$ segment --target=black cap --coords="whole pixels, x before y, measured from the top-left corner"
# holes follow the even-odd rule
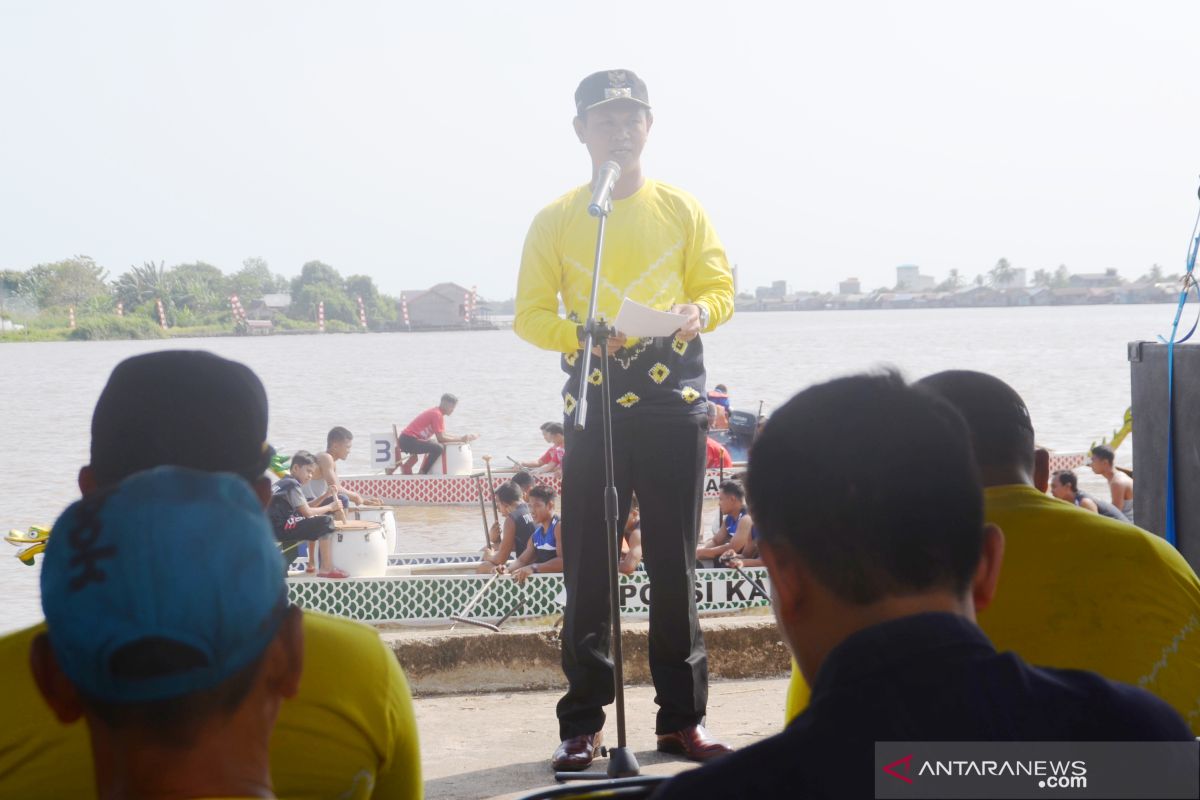
[[[115,367],[96,405],[92,421],[91,466],[99,488],[110,486],[137,472],[157,466],[172,465],[213,472],[234,472],[251,480],[263,474],[273,453],[267,442],[268,405],[264,386],[247,366],[203,351],[163,351],[128,358]]]
[[[576,113],[580,115],[591,109],[606,103],[621,100],[629,100],[650,109],[646,83],[631,70],[608,70],[594,73],[583,79],[575,92]]]

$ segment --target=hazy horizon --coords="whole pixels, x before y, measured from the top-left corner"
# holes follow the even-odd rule
[[[953,268],[969,280],[1004,257],[1016,268],[1100,272],[1113,267],[1132,280],[1158,262],[1167,274],[1180,272],[1197,204],[1197,3],[1035,3],[865,2],[828,6],[665,2],[588,7],[554,3],[428,5],[283,3],[9,2],[0,4],[0,82],[8,111],[0,160],[6,234],[0,241],[0,268],[19,269],[87,253],[115,277],[143,261],[206,262],[233,273],[247,257],[263,257],[274,272],[291,277],[309,260],[321,260],[345,274],[368,274],[389,295],[451,279],[498,301],[513,295],[522,241],[536,211],[589,176],[586,154],[571,132],[572,93],[581,76],[598,69],[630,67],[647,81],[656,118],[643,161],[647,175],[687,189],[702,201],[740,274],[741,291],[782,279],[799,289],[835,292],[838,281],[857,276],[866,290],[895,283],[895,266],[912,263],[940,280]]]

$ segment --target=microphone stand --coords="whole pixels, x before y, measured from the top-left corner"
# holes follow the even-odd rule
[[[576,431],[584,430],[587,423],[588,377],[591,371],[592,348],[597,345],[600,351],[601,389],[601,420],[603,439],[602,455],[605,463],[604,509],[606,526],[611,623],[612,655],[614,663],[614,684],[617,730],[617,747],[601,749],[608,758],[607,772],[555,772],[556,781],[593,780],[597,778],[628,778],[640,775],[640,768],[626,741],[618,566],[619,562],[618,501],[615,479],[612,433],[612,408],[608,340],[614,331],[606,321],[596,319],[596,306],[599,287],[601,263],[607,216],[612,211],[611,198],[606,198],[604,205],[588,209],[599,219],[591,290],[586,323],[574,425]]]

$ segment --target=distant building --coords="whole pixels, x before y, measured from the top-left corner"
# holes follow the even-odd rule
[[[919,265],[902,265],[895,268],[897,280],[896,286],[897,292],[916,292],[932,290],[936,284],[933,276],[921,275]]]
[[[1102,288],[1119,287],[1123,283],[1116,269],[1109,269],[1102,273],[1082,273],[1069,275],[1068,284],[1071,288]]]
[[[861,284],[858,278],[851,277],[839,282],[838,295],[856,295],[861,294]]]
[[[471,301],[471,291],[455,283],[445,282],[435,285],[427,290],[407,290],[403,293],[407,306],[409,323],[414,328],[436,328],[471,327],[490,318],[490,308],[479,298],[474,298],[475,306],[468,322],[467,304]]]
[[[264,294],[261,300],[261,304],[266,308],[274,310],[284,310],[291,306],[291,295],[288,293],[274,293],[270,294]]]
[[[757,287],[755,293],[756,299],[761,300],[776,299],[780,300],[788,295],[788,289],[787,282],[782,280],[773,281],[769,287]]]

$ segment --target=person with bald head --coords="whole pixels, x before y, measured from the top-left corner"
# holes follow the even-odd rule
[[[1169,703],[1200,736],[1200,580],[1179,552],[1161,538],[1136,527],[1061,502],[1034,487],[1035,458],[1034,427],[1026,403],[1012,387],[990,374],[956,369],[928,376],[915,384],[947,401],[966,419],[984,491],[986,521],[999,527],[1006,537],[1005,566],[992,606],[979,614],[978,622],[998,650],[1012,650],[1029,662],[1049,667],[1090,670],[1110,679],[1142,687]],[[789,718],[807,705],[808,687],[795,672],[789,697]]]

